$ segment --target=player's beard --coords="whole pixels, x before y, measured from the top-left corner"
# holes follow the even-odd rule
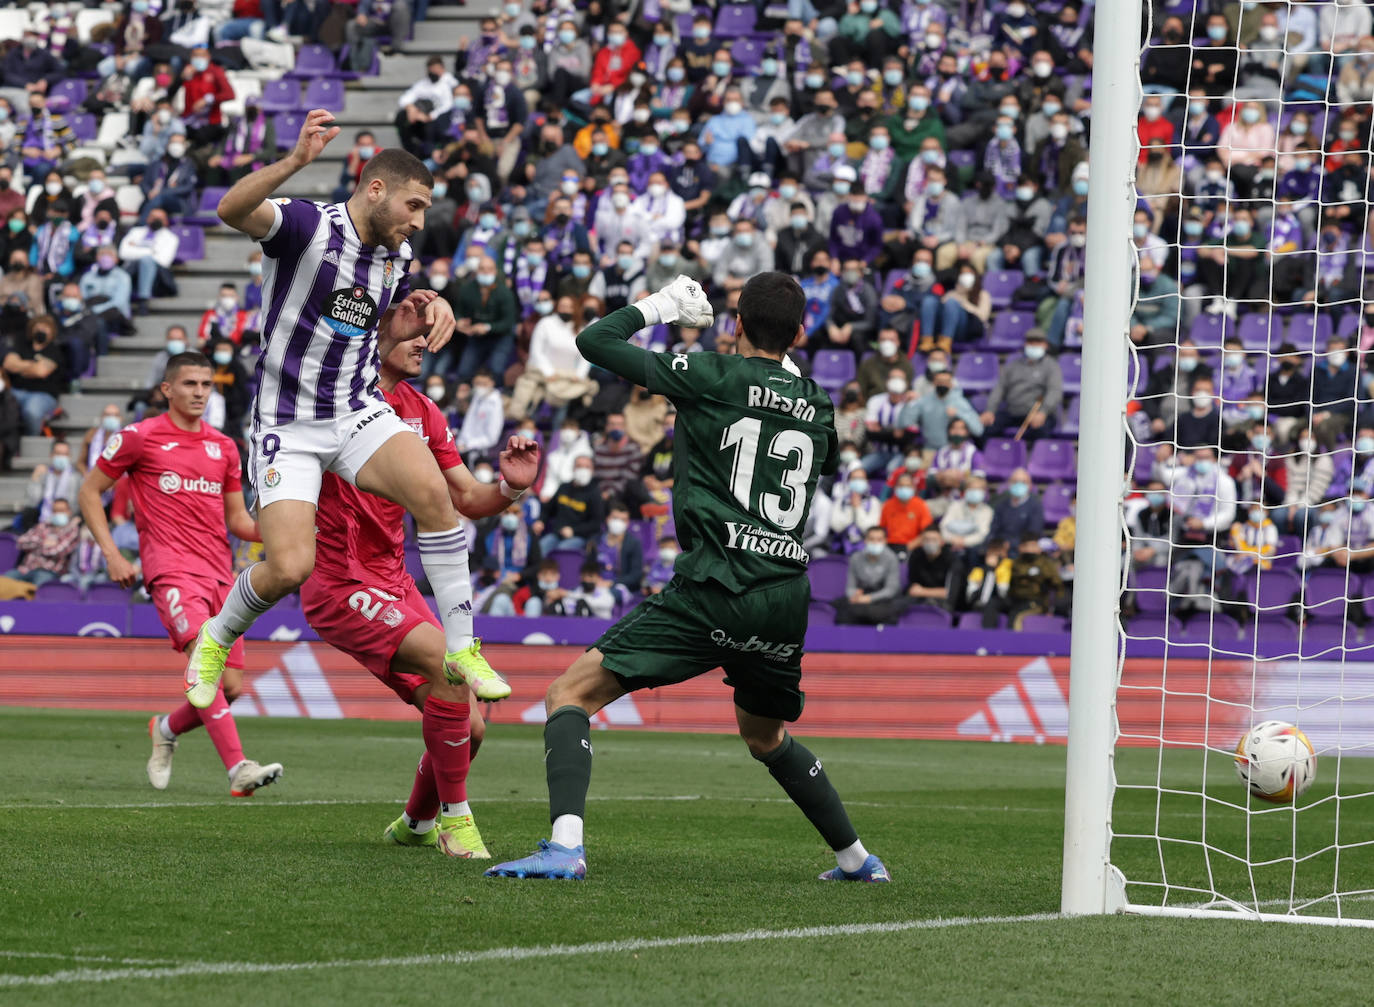
[[[404,238],[397,233],[403,229],[405,222],[401,215],[393,215],[388,208],[389,204],[384,200],[372,213],[369,220],[369,226],[374,236],[380,238],[379,243],[393,253],[399,251],[400,245]]]

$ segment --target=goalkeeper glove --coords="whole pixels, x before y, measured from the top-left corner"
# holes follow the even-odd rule
[[[686,276],[680,275],[663,289],[634,303],[645,319],[645,325],[676,323],[687,327],[702,328],[712,325],[714,320],[713,310],[700,284]]]

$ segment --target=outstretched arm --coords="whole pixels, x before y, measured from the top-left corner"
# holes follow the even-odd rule
[[[275,218],[273,210],[267,201],[294,174],[317,158],[324,148],[340,131],[340,127],[330,125],[334,120],[333,113],[317,108],[309,113],[294,148],[286,157],[244,177],[223,196],[217,208],[218,216],[228,225],[256,240],[264,238],[270,231]]]
[[[680,322],[686,326],[706,328],[714,323],[713,311],[699,284],[686,276],[679,276],[662,290],[614,312],[583,330],[576,338],[578,349],[588,361],[639,385],[647,385],[648,367],[656,355],[627,343],[628,339],[646,325]]]
[[[537,443],[531,439],[513,435],[509,439],[506,449],[500,453],[500,466],[501,478],[496,484],[483,484],[476,479],[464,464],[447,469],[444,474],[450,489],[450,495],[456,509],[469,518],[478,519],[495,515],[504,511],[527,490],[537,475],[539,463],[539,449]]]

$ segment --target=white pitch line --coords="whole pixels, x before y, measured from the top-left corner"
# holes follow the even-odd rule
[[[240,807],[259,808],[315,806],[356,806],[404,803],[398,800],[380,799],[375,800],[329,799],[240,801],[214,801],[46,804],[22,803],[0,804],[0,811],[40,810],[49,811],[72,810],[134,810],[168,808]],[[845,801],[846,807],[932,811],[1016,813],[1021,814],[1062,814],[1062,808],[995,806],[979,806],[890,802]],[[693,801],[741,803],[790,804],[790,799],[785,797],[715,796],[693,794],[689,795],[589,795],[587,801],[608,803],[625,802],[689,802]],[[545,803],[546,797],[476,797],[474,804],[508,804]]]
[[[58,959],[72,961],[95,963],[105,963],[129,965],[154,965],[173,966],[180,963],[174,959],[150,959],[61,953],[9,950],[0,949],[0,958],[21,959]]]
[[[733,933],[603,941],[572,945],[518,946],[467,952],[384,958],[272,963],[246,962],[190,962],[170,968],[76,969],[40,975],[0,976],[0,988],[228,975],[264,974],[359,968],[410,968],[425,966],[555,958],[699,946],[740,944],[763,941],[858,936],[869,934],[943,929],[984,924],[1010,924],[1047,921],[1061,918],[1053,912],[1015,916],[911,920],[880,923],[831,925],[773,930],[752,930]]]

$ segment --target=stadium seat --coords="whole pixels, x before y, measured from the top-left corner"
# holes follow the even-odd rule
[[[99,135],[99,125],[94,115],[87,113],[75,113],[68,117],[69,126],[76,141],[83,144],[94,143]]]
[[[1176,617],[1152,616],[1137,616],[1128,623],[1127,632],[1130,637],[1137,639],[1174,640],[1181,634],[1183,627],[1182,621]]]
[[[177,256],[177,261],[182,262],[199,261],[205,259],[205,236],[202,228],[193,224],[178,223],[170,225],[170,229],[177,234],[179,241]]]
[[[1005,480],[1015,470],[1025,466],[1027,458],[1027,450],[1025,442],[995,437],[989,439],[983,451],[985,464],[984,470],[989,481],[996,483]]]
[[[317,77],[331,77],[340,76],[333,53],[325,46],[318,44],[305,44],[299,51],[294,69],[288,76],[306,79]]]
[[[1239,320],[1238,334],[1244,348],[1248,351],[1268,351],[1272,345],[1276,347],[1282,343],[1282,319],[1268,313],[1256,312],[1244,316]]]
[[[1343,315],[1335,333],[1348,342],[1355,337],[1359,330],[1361,317],[1360,312],[1350,311]]]
[[[304,98],[300,106],[306,110],[320,108],[332,111],[342,111],[345,104],[343,84],[339,80],[331,78],[314,78],[307,86]]]
[[[279,144],[289,146],[293,144],[304,124],[306,117],[306,113],[301,111],[283,111],[276,114],[273,121]]]
[[[1201,613],[1193,617],[1184,626],[1178,642],[1198,644],[1211,644],[1215,646],[1227,646],[1234,651],[1242,636],[1241,625],[1233,618],[1224,614],[1212,613]]]
[[[1315,658],[1325,658],[1331,660],[1339,660],[1346,656],[1345,652],[1359,648],[1355,627],[1336,624],[1313,623],[1300,628],[1290,628],[1289,632],[1297,638],[1299,656],[1310,659]]]
[[[1328,313],[1312,314],[1305,311],[1292,317],[1289,322],[1286,341],[1295,345],[1300,352],[1314,351],[1323,352],[1333,332],[1332,320]]]
[[[217,209],[220,200],[229,189],[225,187],[209,186],[202,191],[196,211],[184,217],[184,223],[208,226],[216,226],[220,224]]]
[[[959,630],[979,632],[983,631],[982,614],[978,612],[966,612],[960,616],[957,626]],[[999,615],[997,621],[997,629],[1006,629],[1006,615]]]
[[[51,581],[38,587],[35,600],[40,602],[69,604],[81,602],[82,598],[81,589],[75,584],[65,583],[58,581]]]
[[[1022,617],[1020,629],[1025,632],[1062,633],[1068,627],[1065,619],[1056,615],[1030,614]]]
[[[1070,515],[1070,506],[1075,494],[1074,487],[1056,484],[1046,488],[1042,495],[1042,505],[1045,519],[1048,524],[1056,524]]]
[[[1059,361],[1063,382],[1063,392],[1068,393],[1077,393],[1081,390],[1082,370],[1082,360],[1081,355],[1074,353],[1065,353],[1060,356]]]
[[[823,388],[831,392],[839,389],[855,377],[857,367],[853,352],[846,350],[823,350],[816,353],[812,368],[812,378]]]
[[[19,555],[19,550],[16,537],[9,533],[0,533],[0,571],[10,570],[17,566]]]
[[[1059,433],[1076,437],[1080,431],[1081,396],[1071,396],[1066,399],[1063,418],[1057,428]]]
[[[948,152],[947,157],[947,164],[954,170],[971,170],[977,165],[978,155],[972,150],[956,149]]]
[[[955,371],[955,379],[965,393],[980,391],[989,391],[996,385],[999,369],[998,357],[990,353],[966,352],[960,355]]]
[[[834,626],[835,613],[831,605],[823,603],[812,602],[808,610],[808,626]]]
[[[714,25],[714,36],[719,39],[734,38],[747,35],[754,31],[757,18],[757,7],[751,4],[730,4],[721,8]]]
[[[1034,326],[1034,316],[1026,312],[1004,311],[996,315],[985,343],[989,350],[997,352],[1021,351],[1025,341],[1025,333]]]
[[[747,73],[753,73],[761,62],[767,50],[765,43],[755,38],[743,37],[735,40],[730,49],[732,60],[737,70]]]
[[[986,273],[983,279],[983,289],[989,293],[993,309],[1002,309],[1010,306],[1012,302],[1012,296],[1024,281],[1024,273],[1019,270],[994,270]]]
[[[586,557],[581,551],[573,550],[552,551],[547,558],[553,559],[558,565],[560,586],[567,589],[575,589],[579,586],[580,568]]]
[[[299,83],[291,78],[264,82],[259,108],[266,114],[300,111],[301,105]]]
[[[93,585],[88,589],[86,599],[88,603],[97,604],[129,604],[131,597],[129,590],[115,583],[100,583]]]
[[[1262,619],[1275,618],[1282,614],[1286,608],[1296,600],[1301,589],[1301,580],[1295,572],[1281,569],[1272,569],[1265,571],[1252,571],[1234,580],[1238,598],[1246,604],[1258,604],[1261,610],[1258,616]]]
[[[1235,324],[1227,316],[1201,313],[1194,320],[1189,329],[1189,336],[1198,347],[1222,347],[1225,338],[1235,331]]]
[[[948,613],[930,606],[921,605],[910,608],[900,616],[899,623],[901,627],[912,629],[950,629],[950,617]]]
[[[1075,480],[1077,470],[1073,442],[1046,439],[1037,441],[1030,450],[1027,466],[1033,480],[1038,482],[1071,481]]]
[[[88,91],[86,80],[79,78],[67,78],[56,84],[50,93],[50,99],[64,99],[68,104],[68,109],[77,109],[85,102]]]
[[[808,566],[807,573],[812,589],[812,598],[819,601],[832,601],[844,595],[846,582],[848,561],[844,556],[827,556],[812,561]]]
[[[1303,591],[1303,608],[1306,618],[1320,622],[1345,622],[1349,598],[1359,598],[1362,589],[1361,578],[1357,575],[1351,575],[1347,581],[1347,571],[1339,569],[1319,569],[1309,575]]]
[[[1145,568],[1134,571],[1131,575],[1129,583],[1134,595],[1134,599],[1137,610],[1143,614],[1164,615],[1168,608],[1168,600],[1166,592],[1167,580],[1167,570],[1160,568]]]

